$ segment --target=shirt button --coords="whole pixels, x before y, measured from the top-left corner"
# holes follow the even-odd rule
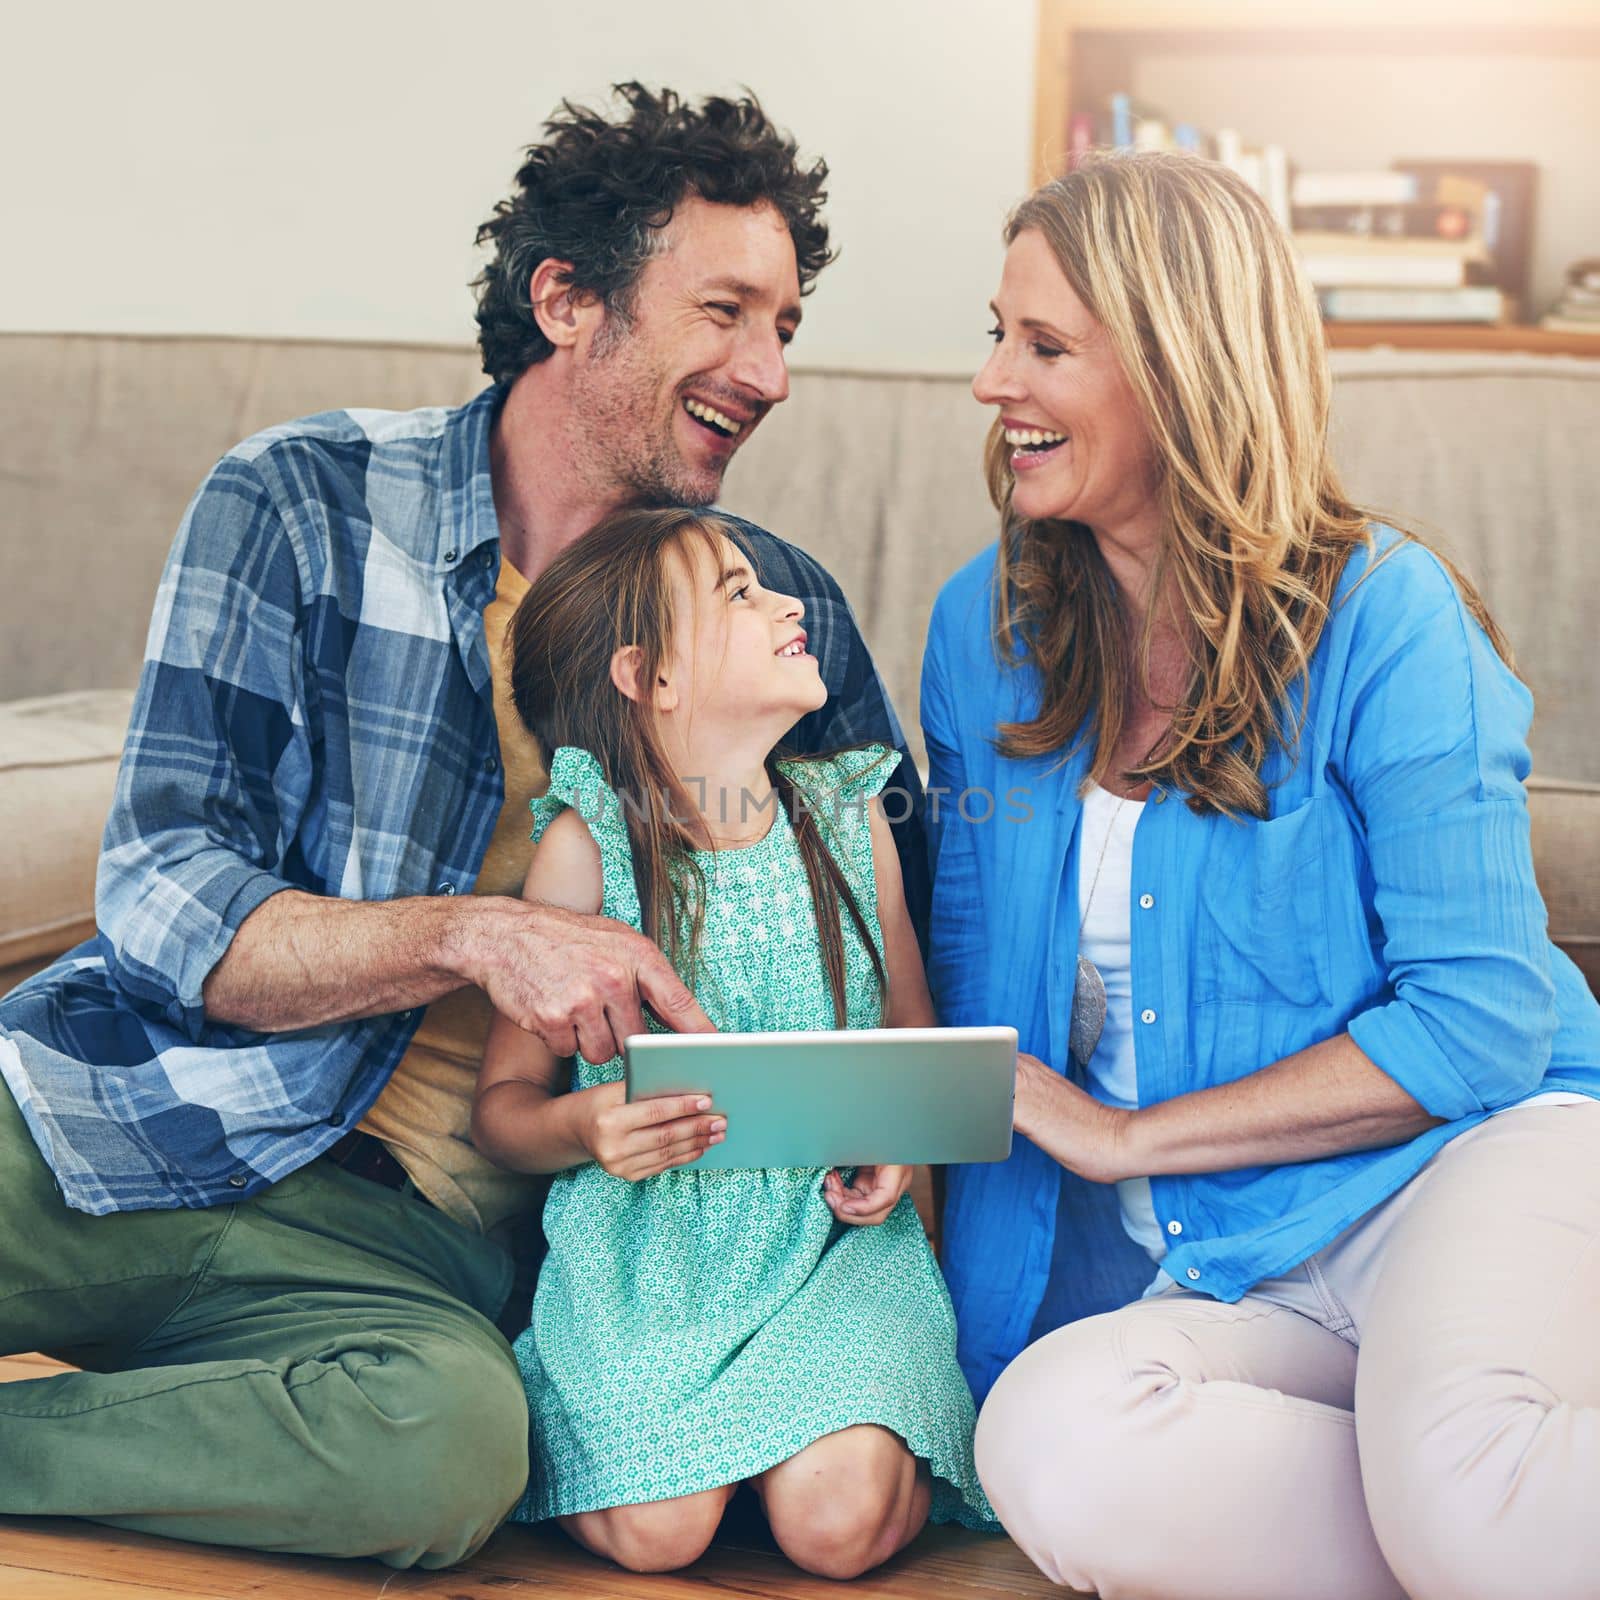
[[[442,881],[436,887],[435,894],[450,896],[456,894],[456,887],[452,882],[446,881]]]
[[[450,548],[444,554],[444,561],[447,563],[454,563],[457,559],[459,553],[456,548]]]
[[[1140,1019],[1143,1024],[1151,1024],[1155,1022],[1156,1018],[1156,1013],[1153,1009],[1146,1008],[1140,1014]]]
[[[346,1117],[342,1111],[335,1111],[326,1119],[329,1126],[340,1127],[345,1125]]]
[[[1151,909],[1155,903],[1153,895],[1146,893],[1140,896],[1139,904],[1142,909]]]
[[[479,563],[484,569],[488,569],[493,563],[494,558],[493,553],[490,549],[486,548],[480,553]]]
[[[1187,1271],[1186,1275],[1190,1281],[1198,1281],[1201,1275],[1200,1271],[1194,1267],[1190,1267]]]
[[[230,1186],[240,1190],[245,1187],[248,1181],[247,1176],[243,1173],[235,1173],[228,1177],[227,1181]]]
[[[483,762],[483,769],[485,773],[493,774],[498,769],[498,762],[495,757],[491,756],[485,758]]]
[[[1175,1236],[1180,1235],[1183,1231],[1182,1224],[1176,1220],[1170,1220],[1167,1225],[1167,1229],[1168,1233]]]

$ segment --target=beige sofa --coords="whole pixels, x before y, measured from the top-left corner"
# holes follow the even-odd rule
[[[0,990],[91,931],[94,864],[161,562],[186,502],[204,472],[233,442],[268,424],[340,404],[399,408],[464,401],[483,385],[473,352],[461,349],[126,337],[0,335]],[[1600,985],[1600,745],[1590,733],[1600,704],[1600,670],[1587,636],[1600,589],[1600,360],[1368,351],[1336,353],[1336,444],[1352,494],[1443,544],[1482,585],[1537,696],[1533,801],[1538,869],[1555,937]],[[914,744],[918,663],[929,607],[944,576],[994,536],[978,463],[986,419],[961,379],[798,371],[790,401],[762,426],[729,475],[725,503],[818,554],[852,599]]]

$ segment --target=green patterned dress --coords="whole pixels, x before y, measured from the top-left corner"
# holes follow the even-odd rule
[[[932,1468],[934,1520],[982,1525],[993,1517],[972,1466],[973,1403],[955,1356],[955,1326],[950,1300],[909,1195],[876,1227],[837,1224],[822,1196],[823,1169],[671,1170],[637,1183],[614,1177],[592,1162],[557,1175],[543,1217],[550,1251],[540,1273],[530,1326],[515,1343],[531,1411],[532,1479],[515,1517],[527,1521],[684,1495],[750,1478],[845,1426],[872,1422],[894,1431]],[[750,847],[696,856],[709,888],[695,989],[720,1031],[821,1030],[835,1025],[804,865],[781,807],[767,837]],[[786,767],[819,816],[881,949],[865,801],[881,789],[897,760],[875,747]],[[641,917],[624,819],[594,757],[566,746],[553,757],[549,794],[532,802],[536,841],[565,806],[579,810],[601,848],[604,914],[638,927]],[[849,1025],[876,1026],[880,1007],[870,959],[845,914]],[[575,1058],[574,1089],[620,1079],[621,1058],[596,1066]]]

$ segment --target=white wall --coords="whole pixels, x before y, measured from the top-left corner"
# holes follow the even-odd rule
[[[834,172],[828,214],[842,258],[822,276],[794,354],[803,365],[966,371],[982,360],[986,303],[998,278],[1002,216],[1027,185],[1034,42],[1032,0],[742,0],[650,0],[562,6],[530,0],[475,0],[448,10],[436,0],[65,0],[14,12],[6,28],[10,70],[0,105],[0,329],[222,333],[316,338],[470,342],[474,228],[508,189],[522,152],[560,97],[600,98],[612,80],[633,77],[695,93],[751,87],[808,154],[825,156]]]
[[[545,0],[471,0],[452,15],[433,0],[61,0],[11,9],[5,30],[6,76],[0,112],[0,329],[202,333],[459,343],[471,341],[472,238],[559,98],[601,99],[612,79],[634,76],[692,93],[752,86],[777,120],[833,166],[829,215],[842,258],[821,277],[795,357],[798,365],[969,372],[982,358],[986,303],[998,276],[1000,221],[1028,183],[1035,0],[626,0],[557,6]],[[1544,167],[1535,265],[1539,297],[1551,299],[1568,260],[1600,251],[1600,191],[1591,174],[1600,138],[1600,61],[1592,52],[1465,56],[1431,62],[1360,54],[1235,53],[1216,47],[1192,56],[1146,55],[1129,85],[1141,97],[1202,125],[1236,125],[1251,141],[1278,140],[1306,167],[1383,166],[1398,153],[1528,157]]]

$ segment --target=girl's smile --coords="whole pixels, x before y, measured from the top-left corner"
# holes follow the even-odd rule
[[[698,541],[685,550],[674,579],[677,626],[670,667],[680,706],[691,711],[695,724],[715,722],[747,732],[752,724],[770,726],[774,743],[800,718],[825,703],[827,693],[816,657],[809,652],[803,605],[797,598],[762,588],[743,551],[723,537],[714,549]]]

